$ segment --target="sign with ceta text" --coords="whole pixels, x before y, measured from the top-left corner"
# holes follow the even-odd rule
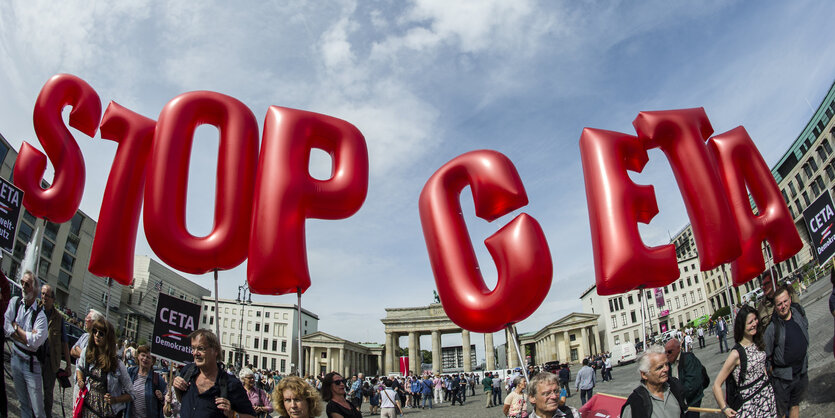
[[[835,254],[835,213],[835,209],[831,196],[827,190],[802,212],[809,234],[810,240],[813,246],[816,259],[820,266],[824,264]]]
[[[0,178],[0,249],[4,250],[11,253],[13,249],[15,234],[23,198],[23,192],[12,184],[4,179]]]
[[[160,293],[158,300],[152,338],[151,351],[153,355],[179,363],[193,361],[191,346],[191,342],[188,335],[196,329],[201,311],[201,306],[178,298]]]

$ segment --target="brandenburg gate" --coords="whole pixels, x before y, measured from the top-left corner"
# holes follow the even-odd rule
[[[472,366],[469,360],[471,356],[471,337],[470,332],[459,327],[449,319],[440,303],[434,303],[424,307],[394,308],[386,308],[386,317],[381,320],[385,327],[384,373],[391,373],[399,372],[399,363],[396,354],[399,343],[399,337],[408,335],[409,339],[409,369],[414,374],[420,374],[421,357],[420,352],[420,336],[432,334],[432,358],[433,372],[442,374],[441,339],[442,334],[453,334],[460,333],[462,338],[464,372],[472,372]],[[484,339],[486,358],[486,366],[489,371],[495,369],[495,359],[492,334],[484,334]]]

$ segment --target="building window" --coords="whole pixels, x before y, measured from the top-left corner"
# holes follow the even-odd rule
[[[261,311],[256,311],[256,317],[260,317],[261,315]]]
[[[281,359],[280,365],[281,364],[280,372],[282,373],[286,373],[286,369],[285,371],[286,365],[286,361],[285,359]],[[274,357],[272,361],[273,365],[273,370],[275,370],[275,359]]]
[[[72,279],[72,276],[68,273],[63,270],[59,270],[58,277],[58,282],[59,286],[61,286],[65,289],[69,289],[69,286]]]
[[[578,361],[578,352],[576,348],[572,348],[571,351],[571,360],[574,361]],[[616,343],[617,345],[617,342]]]
[[[59,231],[60,225],[51,222],[47,222],[44,233],[44,235],[55,241],[57,240],[57,236]]]
[[[209,319],[209,324],[212,325],[213,325],[214,316],[210,316]]]
[[[259,323],[255,323],[255,331],[258,332],[260,331],[260,325]]]
[[[75,258],[71,255],[65,252],[62,257],[61,266],[63,268],[68,271],[72,271],[74,266]]]
[[[287,351],[287,341],[285,340],[284,339],[281,343],[281,352],[283,353]]]
[[[691,283],[691,279],[689,276],[687,279],[687,285],[688,287],[692,285]]]
[[[262,349],[265,350],[269,349],[268,348],[268,339],[265,338],[263,341],[262,345]]]
[[[810,156],[808,163],[811,168],[813,173],[817,171],[818,169],[818,167],[815,160],[813,156]],[[811,178],[811,175],[808,177]]]
[[[272,340],[272,351],[275,352],[277,351],[277,344],[278,340]]]
[[[80,234],[80,230],[83,222],[83,217],[84,216],[77,212],[74,216],[71,221],[70,229],[70,233],[73,235],[77,236]]]
[[[633,304],[633,297],[634,296],[630,295],[628,297],[628,304],[631,305]]]
[[[676,308],[676,309],[680,309],[679,297],[675,297],[674,302],[675,300]]]
[[[267,367],[267,359],[266,357],[262,357],[262,369],[266,369]]]
[[[806,191],[802,191],[802,196],[805,202],[806,206],[809,206],[811,203],[811,201]]]
[[[676,283],[672,283],[672,291],[675,292],[676,290]]]
[[[811,182],[811,188],[813,196],[818,196],[820,193],[820,189],[815,181]]]
[[[624,311],[621,315],[622,321],[622,325],[625,326],[627,325],[627,316],[625,312]]]
[[[636,315],[635,311],[634,310],[630,312],[631,317],[631,321],[634,323],[637,322]]]
[[[270,312],[268,311],[266,312],[265,313],[265,318],[269,318],[270,316]],[[275,360],[274,358],[273,360]],[[274,367],[273,368],[274,370]]]
[[[269,325],[270,324],[266,323],[264,325],[264,332],[267,333],[269,332]]]
[[[799,189],[803,189],[804,185],[802,178],[800,173],[797,173],[795,177],[796,183],[797,181],[798,187]]]
[[[253,357],[253,367],[257,367],[258,365],[258,357],[259,356],[255,355]]]

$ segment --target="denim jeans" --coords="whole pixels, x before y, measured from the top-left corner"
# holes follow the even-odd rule
[[[36,417],[40,418],[45,417],[42,380],[40,364],[35,359],[35,364],[32,372],[30,372],[29,365],[29,358],[21,357],[14,348],[11,360],[12,375],[16,391],[20,404],[21,415],[23,418]]]
[[[423,402],[422,404],[423,408],[426,408],[428,401],[428,405],[431,410],[433,407],[433,398],[431,393],[424,393],[422,394],[423,398]]]

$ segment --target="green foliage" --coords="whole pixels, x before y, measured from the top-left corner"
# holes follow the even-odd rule
[[[730,315],[731,312],[730,307],[726,306],[719,309],[712,315],[710,316],[711,320],[715,320],[721,316],[726,316]]]

